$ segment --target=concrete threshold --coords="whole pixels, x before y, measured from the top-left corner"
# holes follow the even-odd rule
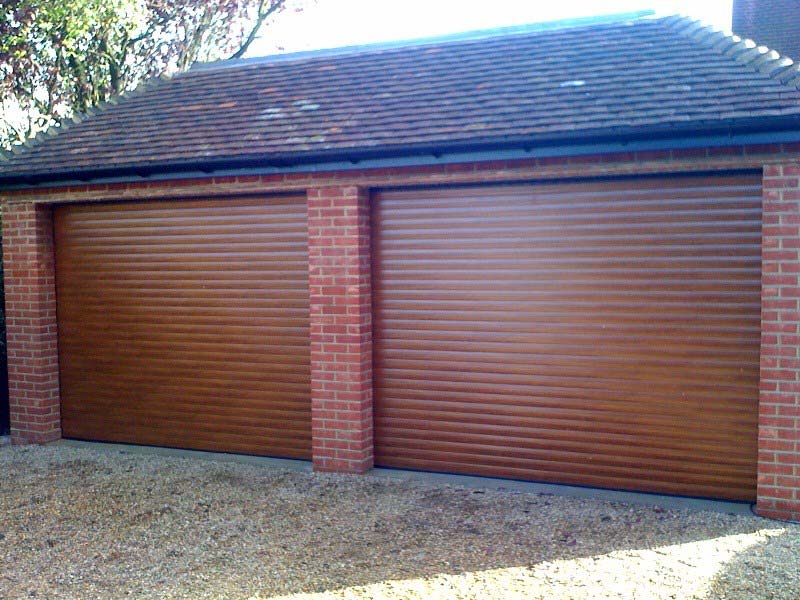
[[[730,514],[753,516],[749,503],[613,490],[606,489],[452,474],[381,468],[374,468],[367,476],[420,482],[430,484],[466,487],[476,489],[486,489],[568,497],[694,511],[709,511]],[[312,472],[312,465],[310,461],[159,447],[73,440],[61,440],[54,443],[70,447],[91,449],[125,454],[163,456],[245,464],[302,472]]]
[[[566,485],[453,474],[377,468],[372,472],[376,477],[392,478],[472,488],[529,493],[652,506],[668,509],[677,509],[697,511],[709,511],[732,514],[753,516],[750,503],[655,494]]]
[[[212,461],[253,465],[300,472],[312,472],[312,466],[310,461],[239,454],[192,450],[152,446],[62,439],[53,443],[75,448],[82,448],[126,454],[187,458]]]

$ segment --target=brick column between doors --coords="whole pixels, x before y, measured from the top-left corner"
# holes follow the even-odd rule
[[[761,354],[757,512],[766,517],[800,520],[800,164],[790,165],[768,165],[764,167],[763,191]]]
[[[373,467],[372,364],[372,321],[370,265],[370,218],[368,190],[354,186],[338,186],[308,189],[308,204],[312,425],[312,449],[314,470],[321,471],[363,473]]]
[[[4,206],[2,219],[4,275],[11,429],[12,442],[16,444],[49,442],[61,438],[54,253],[53,246],[52,209],[47,205],[19,204]]]

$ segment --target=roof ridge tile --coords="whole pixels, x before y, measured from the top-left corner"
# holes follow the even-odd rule
[[[413,38],[383,41],[311,50],[271,54],[263,56],[195,63],[189,70],[175,74],[180,77],[195,75],[199,72],[211,72],[221,70],[231,70],[262,66],[266,64],[300,62],[344,57],[362,54],[402,51],[429,46],[436,48],[462,44],[488,43],[494,40],[501,43],[510,36],[532,36],[563,33],[572,30],[586,30],[594,28],[624,25],[654,18],[656,13],[649,9],[628,12],[603,14],[487,28]]]
[[[677,20],[668,17],[660,20],[662,24],[676,32],[707,48],[718,52],[753,70],[795,90],[800,90],[800,66],[790,58],[764,45],[760,45],[754,40],[742,37],[691,18],[679,16]]]
[[[796,63],[792,63],[780,72],[773,75],[776,79],[784,83],[800,75],[800,64]]]
[[[662,23],[669,25],[673,25],[679,21],[682,21],[686,18],[678,14],[674,14],[661,18]]]
[[[720,32],[722,35],[718,41],[712,42],[709,43],[709,49],[717,51],[724,53],[728,49],[735,45],[737,42],[733,37],[728,35],[724,32]]]
[[[702,32],[708,28],[706,26],[702,21],[689,18],[685,18],[680,21],[676,22],[674,26],[675,30],[682,34],[693,38],[698,32]]]

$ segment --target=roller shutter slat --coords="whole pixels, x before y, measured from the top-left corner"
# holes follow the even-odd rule
[[[754,500],[755,488],[759,365],[761,192],[759,176],[746,174],[628,179],[524,185],[384,191],[375,195],[373,209],[374,362],[376,463],[382,466],[452,472],[737,500]]]
[[[305,198],[293,196],[220,200],[139,202],[58,207],[55,212],[56,261],[63,432],[65,437],[310,459],[310,393],[307,216]]]

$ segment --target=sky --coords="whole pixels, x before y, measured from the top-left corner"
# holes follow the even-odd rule
[[[287,0],[306,5],[303,11],[286,10],[264,29],[262,37],[251,46],[248,56],[261,56],[278,52],[291,52],[425,37],[472,30],[608,14],[632,12],[651,9],[662,15],[679,14],[693,17],[724,30],[731,29],[731,0]]]

